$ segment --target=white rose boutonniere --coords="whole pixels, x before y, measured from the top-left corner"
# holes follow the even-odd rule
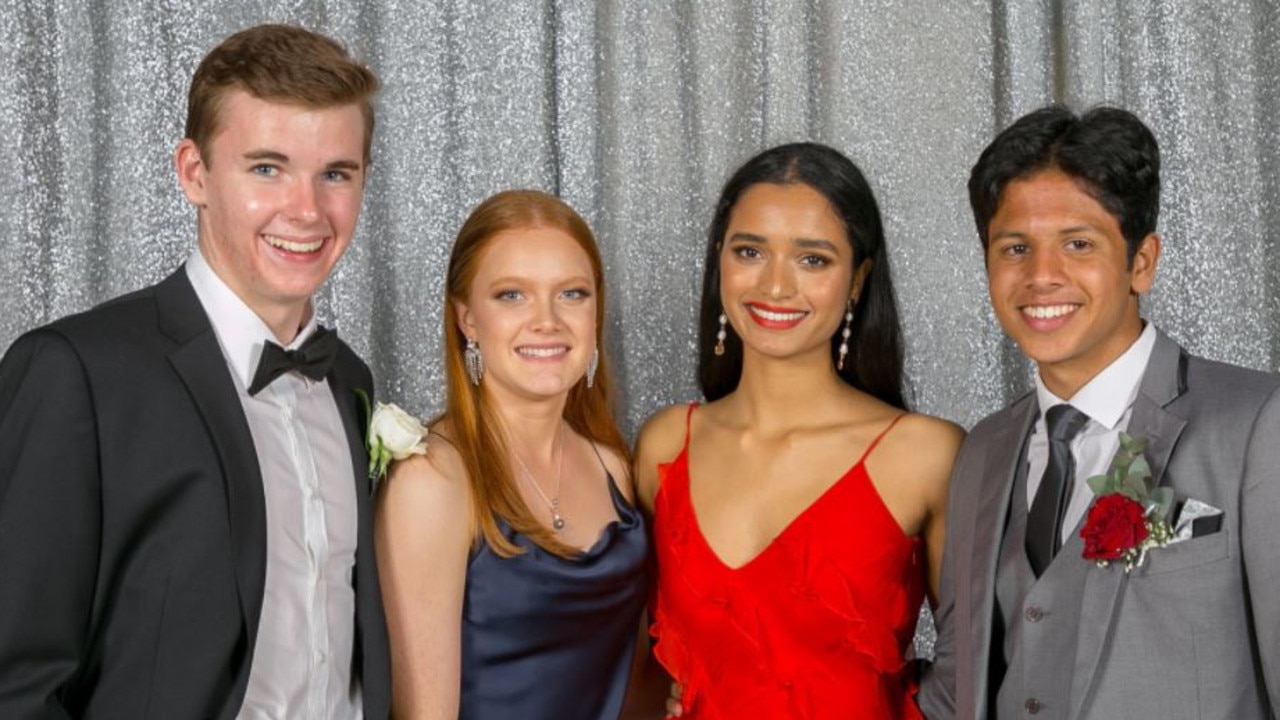
[[[425,453],[427,448],[426,441],[427,430],[420,421],[393,403],[377,403],[370,417],[366,440],[369,457],[369,477],[376,482],[385,476],[387,468],[392,460],[402,460],[412,455]]]

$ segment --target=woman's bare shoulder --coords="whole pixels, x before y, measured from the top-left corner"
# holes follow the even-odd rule
[[[949,477],[952,465],[965,436],[965,431],[958,425],[950,421],[922,413],[909,412],[900,419],[884,439],[882,458],[911,471],[908,475],[930,484],[939,483],[945,485]]]
[[[654,413],[646,422],[638,435],[633,456],[633,479],[641,505],[649,512],[653,511],[653,505],[660,483],[660,465],[671,462],[679,453],[684,443],[686,420],[691,408],[687,405],[673,405]]]
[[[927,414],[915,412],[908,412],[898,423],[895,432],[900,432],[907,438],[932,444],[941,444],[943,449],[950,448],[958,449],[965,436],[965,431],[957,423]]]
[[[469,500],[470,494],[465,465],[448,431],[448,427],[437,421],[430,428],[426,440],[426,452],[392,462],[379,494],[394,496],[397,504],[414,504],[426,502]]]
[[[642,427],[637,437],[636,456],[661,462],[669,460],[683,445],[690,408],[688,404],[679,404],[666,407],[652,414]]]

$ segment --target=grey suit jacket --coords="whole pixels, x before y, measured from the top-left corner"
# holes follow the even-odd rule
[[[1144,564],[1127,575],[1119,565],[1087,569],[1069,696],[1069,718],[1218,718],[1238,720],[1276,718],[1280,703],[1280,377],[1189,356],[1162,332],[1158,338],[1133,407],[1128,434],[1149,439],[1146,455],[1157,481],[1174,489],[1177,500],[1197,499],[1224,511],[1220,531],[1150,551]],[[925,670],[918,702],[929,719],[993,717],[992,699],[1001,679],[990,672],[993,648],[994,589],[997,558],[1022,449],[1038,413],[1034,392],[980,422],[964,442],[953,473],[937,622],[937,657]]]

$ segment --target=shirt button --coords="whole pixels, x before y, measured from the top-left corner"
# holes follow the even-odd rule
[[[1029,714],[1035,715],[1039,713],[1043,706],[1036,698],[1028,698],[1025,703],[1025,708]]]
[[[1038,623],[1044,618],[1044,612],[1039,606],[1030,606],[1025,611],[1025,616],[1028,621],[1032,623]]]

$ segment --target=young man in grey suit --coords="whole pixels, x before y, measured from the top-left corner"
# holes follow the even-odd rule
[[[191,83],[186,134],[174,154],[179,183],[197,213],[198,246],[185,265],[159,284],[32,331],[15,342],[0,365],[0,718],[386,718],[390,695],[387,641],[372,547],[370,491],[357,391],[372,393],[369,369],[330,332],[316,325],[312,296],[348,246],[359,214],[369,160],[376,78],[334,41],[299,28],[261,25],[230,36],[203,59]]]
[[[999,135],[974,166],[968,187],[977,227],[984,245],[991,301],[1004,329],[1037,365],[1036,389],[978,424],[964,442],[953,473],[940,598],[936,662],[925,671],[918,703],[929,718],[1125,718],[1266,720],[1280,709],[1280,386],[1276,376],[1193,357],[1139,315],[1139,296],[1152,287],[1162,242],[1155,232],[1159,198],[1159,154],[1154,136],[1136,117],[1120,109],[1098,108],[1079,117],[1058,106],[1031,112]],[[1086,555],[1081,532],[1095,497],[1085,479],[1106,472],[1119,447],[1121,431],[1147,442],[1143,454],[1156,484],[1172,489],[1171,543],[1150,549],[1129,571],[1121,560],[1102,568]]]

